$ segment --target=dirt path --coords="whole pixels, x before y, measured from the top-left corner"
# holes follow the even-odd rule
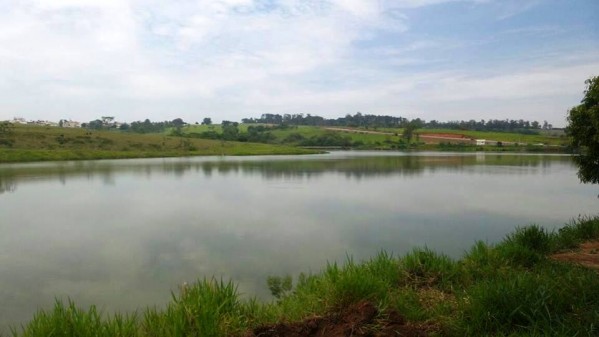
[[[555,260],[579,264],[586,267],[594,269],[599,271],[599,241],[591,241],[582,244],[579,248],[571,252],[565,252],[551,255],[551,258]]]

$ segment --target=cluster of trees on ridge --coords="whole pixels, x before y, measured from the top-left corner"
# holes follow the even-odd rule
[[[178,129],[187,124],[180,117],[171,121],[153,122],[147,119],[130,123],[120,123],[114,122],[114,117],[102,117],[101,119],[97,119],[81,125],[84,128],[95,130],[100,130],[117,129],[122,131],[126,131],[138,133],[160,133],[172,128]]]
[[[486,121],[482,120],[454,121],[440,122],[436,120],[432,120],[427,122],[418,118],[411,120],[406,118],[383,115],[379,115],[363,114],[359,112],[353,115],[348,114],[344,117],[333,119],[327,119],[320,116],[314,116],[310,114],[262,114],[260,118],[246,118],[242,119],[242,123],[251,124],[256,123],[282,125],[280,124],[297,125],[325,126],[362,127],[372,128],[383,127],[405,128],[411,123],[415,123],[418,128],[445,129],[483,131],[504,131],[530,133],[525,131],[532,131],[544,129],[553,129],[552,125],[545,121],[542,124],[537,121],[530,121],[521,119],[517,120],[510,119],[500,120],[494,119]]]
[[[542,123],[535,121],[506,119],[502,120],[492,119],[487,121],[483,120],[454,121],[440,122],[436,120],[426,121],[419,118],[410,120],[406,118],[383,115],[364,114],[357,112],[356,114],[334,119],[327,119],[323,117],[309,114],[262,114],[260,118],[243,118],[241,123],[250,124],[291,125],[347,127],[379,128],[448,129],[457,130],[514,132],[526,134],[534,134],[541,130],[548,130],[554,128],[546,121]],[[139,133],[158,133],[170,129],[178,129],[187,124],[180,117],[171,121],[153,122],[147,119],[130,123],[118,124],[113,122],[114,117],[104,117],[82,124],[82,127],[93,129],[116,129]],[[204,118],[201,125],[212,125],[212,118]],[[237,123],[224,120],[223,125]]]

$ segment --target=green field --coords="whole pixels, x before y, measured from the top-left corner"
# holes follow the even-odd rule
[[[492,151],[565,151],[562,147],[568,143],[568,139],[563,135],[540,134],[536,135],[526,135],[513,133],[448,130],[444,129],[418,129],[410,144],[402,136],[403,129],[361,129],[329,130],[323,127],[313,126],[290,126],[285,128],[275,127],[271,125],[257,125],[239,124],[238,129],[240,141],[224,141],[217,139],[202,139],[202,133],[210,133],[220,138],[223,132],[222,125],[190,125],[182,128],[182,136],[174,137],[171,129],[159,134],[141,134],[117,131],[94,131],[85,129],[14,125],[10,137],[11,145],[0,143],[0,162],[16,162],[54,160],[100,159],[163,157],[210,155],[242,155],[295,154],[314,153],[304,147],[317,147],[392,150]],[[437,144],[424,144],[417,135],[433,134],[460,134],[469,138],[528,144],[527,146],[504,146],[500,149],[495,146],[478,147],[470,144],[452,145],[450,140],[439,140]],[[260,135],[268,133],[270,137],[266,140],[240,139],[250,134],[248,129],[253,126],[267,127]],[[552,145],[549,149],[537,144]]]
[[[57,300],[55,307],[38,312],[29,323],[13,331],[14,336],[273,336],[335,335],[331,331],[353,331],[355,336],[396,336],[398,331],[411,336],[596,336],[599,332],[599,276],[595,270],[552,259],[550,255],[556,252],[574,251],[581,242],[599,239],[599,217],[576,220],[553,233],[534,225],[517,229],[498,244],[477,243],[457,261],[427,248],[417,249],[400,258],[383,252],[367,261],[357,262],[349,258],[344,264],[330,263],[318,273],[299,274],[295,279],[290,276],[265,276],[265,284],[276,298],[270,302],[261,302],[254,299],[241,299],[234,282],[204,279],[190,285],[184,284],[163,309],[150,308],[127,314],[102,314],[95,307],[80,308],[74,303]]]
[[[352,128],[331,128],[315,126],[290,126],[283,128],[270,125],[252,124],[254,125],[239,124],[239,133],[247,133],[249,127],[256,126],[266,127],[266,131],[273,136],[268,143],[279,144],[286,144],[298,146],[303,146],[308,140],[322,138],[332,134],[347,140],[344,147],[350,147],[360,149],[411,149],[444,150],[447,143],[457,143],[451,139],[445,140],[427,139],[427,142],[439,143],[439,145],[431,144],[424,145],[419,136],[430,134],[443,134],[462,135],[466,138],[477,139],[483,139],[502,142],[519,143],[521,147],[515,148],[507,146],[501,150],[523,150],[522,146],[538,146],[542,145],[563,146],[568,145],[568,138],[561,134],[540,133],[536,135],[528,135],[516,133],[453,130],[445,129],[417,129],[412,139],[412,144],[408,145],[406,140],[402,138],[403,130],[387,128],[364,129]],[[222,130],[220,125],[207,126],[203,125],[199,126],[187,126],[182,130],[188,134],[199,134],[211,131],[221,134]],[[494,150],[495,146],[478,147],[474,146],[462,146],[461,150]],[[455,151],[461,148],[454,147]]]
[[[568,137],[552,136],[546,134],[532,135],[528,135],[515,133],[499,132],[476,131],[458,130],[436,129],[423,129],[416,132],[423,134],[437,133],[454,134],[461,134],[470,138],[479,139],[495,140],[497,141],[530,144],[561,145],[568,145]]]
[[[161,134],[139,134],[116,131],[91,131],[86,129],[15,125],[11,133],[11,146],[0,145],[0,162],[17,162],[51,160],[103,159],[116,158],[171,157],[178,156],[217,155],[254,155],[277,154],[295,154],[314,153],[311,151],[293,147],[264,144],[231,142],[227,141],[196,139],[180,137],[173,137]]]

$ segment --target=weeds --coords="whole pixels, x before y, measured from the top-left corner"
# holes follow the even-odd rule
[[[418,287],[425,286],[450,286],[457,276],[457,271],[456,264],[448,257],[442,254],[438,254],[427,248],[422,249],[417,248],[405,256],[401,261],[402,271],[405,279],[404,282],[409,285],[413,285]]]

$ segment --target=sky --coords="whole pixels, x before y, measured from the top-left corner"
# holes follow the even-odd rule
[[[333,118],[357,113],[382,115],[440,121],[461,120],[518,119],[547,121],[557,127],[565,126],[567,110],[581,101],[587,78],[599,75],[599,0],[175,0],[0,0],[0,121],[18,117],[48,120],[71,119],[84,122],[112,115],[117,121],[128,122],[147,119],[159,121],[181,118],[190,124],[208,117],[216,121],[258,117],[264,113],[292,114],[301,113]]]

